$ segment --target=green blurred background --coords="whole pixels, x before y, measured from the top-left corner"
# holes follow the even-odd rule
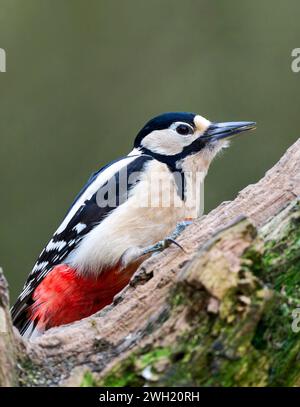
[[[300,75],[291,71],[291,50],[300,46],[300,0],[225,0],[126,0],[0,0],[0,47],[5,49],[7,54],[7,73],[0,73],[0,137],[1,195],[0,260],[10,284],[13,301],[40,251],[60,222],[73,198],[92,171],[130,150],[134,136],[147,119],[161,112],[177,110],[195,111],[215,121],[254,120],[258,122],[258,131],[236,140],[223,156],[214,162],[206,181],[205,196],[206,212],[223,201],[233,199],[241,188],[258,180],[299,136]]]

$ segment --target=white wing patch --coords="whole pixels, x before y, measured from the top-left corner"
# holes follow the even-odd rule
[[[55,233],[55,234],[59,234],[63,232],[79,208],[83,205],[85,201],[90,199],[99,189],[102,186],[112,177],[125,166],[130,164],[131,162],[135,160],[137,156],[133,155],[130,155],[116,162],[110,166],[105,169],[104,171],[100,172],[98,176],[90,186],[86,190],[75,203],[64,220]]]
[[[61,251],[67,244],[67,242],[63,241],[59,241],[55,242],[52,240],[51,240],[46,247],[46,251],[57,250],[57,251]]]
[[[74,230],[78,233],[79,233],[84,230],[87,226],[87,225],[82,223],[78,223],[73,229]]]

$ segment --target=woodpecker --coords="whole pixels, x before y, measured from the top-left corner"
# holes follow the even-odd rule
[[[187,223],[184,221],[199,216],[198,204],[186,198],[199,190],[199,180],[194,177],[199,173],[202,181],[207,173],[210,163],[220,150],[228,146],[228,140],[239,133],[256,128],[254,122],[236,122],[214,123],[197,114],[182,112],[173,112],[160,115],[150,120],[138,133],[134,142],[134,148],[128,155],[110,163],[93,174],[77,196],[59,227],[40,255],[24,286],[23,290],[12,309],[12,317],[14,324],[25,338],[33,338],[42,334],[50,328],[74,322],[93,314],[112,302],[115,295],[125,287],[140,264],[152,253],[161,250],[172,242],[176,243],[175,239]],[[165,187],[150,189],[161,180],[170,187],[168,191]],[[171,197],[166,205],[162,204],[167,192]],[[156,205],[149,204],[149,200],[154,195]]]

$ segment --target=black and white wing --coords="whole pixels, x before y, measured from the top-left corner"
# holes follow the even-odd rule
[[[32,295],[35,289],[43,279],[53,268],[53,267],[62,263],[78,245],[82,239],[112,211],[126,200],[128,191],[133,186],[132,181],[129,185],[128,179],[133,172],[137,174],[142,171],[144,166],[152,157],[145,155],[128,155],[104,167],[92,175],[85,186],[77,196],[74,201],[62,223],[40,255],[24,286],[23,290],[12,309],[12,316],[15,326],[19,327],[23,325],[28,307],[32,304]],[[108,204],[100,207],[97,198],[102,189],[107,190],[107,184],[113,181],[117,187],[114,189],[116,196],[113,205]],[[120,178],[124,179],[124,174],[127,178],[127,188],[118,188]],[[137,178],[134,183],[138,182]]]

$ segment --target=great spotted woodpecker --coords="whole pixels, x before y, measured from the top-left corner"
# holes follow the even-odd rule
[[[126,286],[139,265],[149,253],[162,249],[167,241],[164,237],[169,235],[179,222],[199,215],[196,200],[187,199],[189,195],[194,196],[206,174],[211,161],[221,149],[225,147],[232,136],[255,127],[255,122],[242,122],[212,123],[201,116],[191,113],[178,112],[163,114],[150,120],[137,135],[132,152],[102,168],[92,176],[76,198],[63,221],[39,257],[24,286],[23,290],[12,309],[12,316],[14,324],[25,337],[35,337],[50,328],[75,321],[91,315],[112,302],[115,295]],[[200,180],[194,177],[197,173],[201,174]],[[156,186],[162,181],[164,186],[160,188]],[[166,194],[171,195],[165,204]],[[155,205],[150,201],[154,194]],[[169,187],[167,192],[166,183]]]

